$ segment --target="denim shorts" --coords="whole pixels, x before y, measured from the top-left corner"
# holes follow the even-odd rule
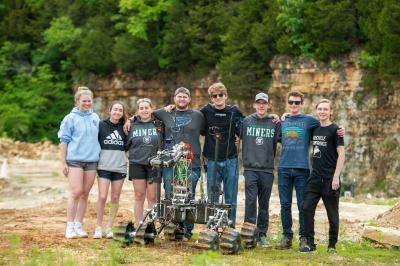
[[[110,180],[112,182],[122,180],[126,178],[126,173],[122,173],[114,172],[103,170],[97,170],[98,178],[102,178]]]
[[[92,170],[96,170],[97,168],[98,163],[96,162],[87,162],[71,161],[67,161],[67,165],[70,167],[74,167],[83,169],[85,171]]]

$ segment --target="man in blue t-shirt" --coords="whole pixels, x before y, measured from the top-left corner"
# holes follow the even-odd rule
[[[299,213],[299,225],[300,247],[301,248],[307,245],[307,240],[305,236],[303,207],[306,182],[310,174],[309,165],[309,147],[311,138],[311,134],[314,129],[320,126],[320,122],[315,118],[301,113],[304,102],[304,95],[297,91],[288,92],[287,99],[287,106],[290,113],[282,122],[281,137],[282,150],[278,168],[278,186],[281,209],[281,217],[283,232],[283,237],[276,249],[287,249],[291,248],[293,235],[292,226],[292,216],[291,211],[293,188],[294,187],[296,191],[297,204]],[[338,130],[337,134],[344,137],[344,128]]]
[[[282,149],[278,169],[278,186],[281,209],[281,218],[283,230],[283,238],[276,248],[281,249],[287,249],[291,248],[293,235],[292,226],[292,215],[291,211],[293,187],[296,189],[297,204],[299,212],[299,224],[300,246],[305,245],[306,241],[304,230],[303,201],[306,182],[310,172],[309,167],[309,148],[311,131],[320,125],[318,120],[311,116],[302,114],[304,95],[296,91],[288,92],[287,101],[287,106],[290,113],[282,123],[281,138]]]

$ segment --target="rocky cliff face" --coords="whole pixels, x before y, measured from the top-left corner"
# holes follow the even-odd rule
[[[345,58],[327,63],[316,62],[308,59],[285,57],[277,57],[270,63],[273,70],[272,85],[268,91],[273,107],[272,112],[279,114],[285,113],[286,103],[286,93],[291,90],[298,90],[305,94],[305,113],[315,114],[315,103],[322,98],[328,98],[333,101],[334,109],[334,121],[346,128],[345,142],[346,146],[346,163],[342,178],[347,182],[355,182],[357,187],[362,189],[373,188],[381,189],[385,188],[391,195],[400,195],[400,125],[398,116],[400,104],[400,90],[385,93],[381,96],[368,95],[360,85],[362,73],[353,54]],[[173,92],[178,86],[184,86],[190,89],[192,93],[192,108],[198,108],[208,102],[207,89],[210,85],[218,80],[217,74],[213,72],[205,78],[199,79],[177,75],[160,76],[151,81],[137,80],[130,75],[116,74],[109,79],[92,82],[89,86],[95,90],[95,109],[105,117],[110,102],[117,99],[123,101],[131,112],[136,109],[136,99],[143,97],[150,97],[158,108],[172,102]],[[249,92],[243,92],[235,99],[230,101],[238,104],[245,114],[253,113],[252,105],[253,97]],[[362,99],[358,96],[362,94],[366,94]]]
[[[273,82],[269,92],[274,104],[274,112],[281,113],[285,110],[285,94],[291,90],[298,90],[305,94],[305,113],[315,114],[315,104],[322,98],[327,98],[334,102],[334,121],[346,128],[345,144],[346,148],[346,163],[342,178],[346,181],[355,182],[357,187],[364,189],[369,188],[386,189],[390,195],[400,195],[400,125],[398,116],[400,104],[400,91],[386,92],[380,96],[368,95],[360,85],[362,74],[354,54],[340,60],[328,63],[322,63],[306,59],[295,59],[287,57],[277,57],[271,63],[273,70]],[[358,96],[366,95],[362,98]]]
[[[192,96],[192,108],[198,108],[208,102],[207,88],[217,80],[217,74],[213,70],[207,77],[198,79],[188,76],[172,74],[171,75],[161,74],[152,80],[139,80],[131,75],[121,73],[117,73],[108,79],[96,80],[89,83],[89,87],[94,89],[95,96],[94,103],[94,109],[104,117],[107,115],[107,108],[113,100],[117,100],[122,101],[127,108],[129,114],[133,114],[136,109],[136,101],[140,98],[146,97],[151,99],[156,109],[172,103],[175,89],[182,86],[190,89]]]

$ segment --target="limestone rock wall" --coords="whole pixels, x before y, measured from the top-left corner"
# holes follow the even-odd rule
[[[94,90],[95,97],[94,100],[94,109],[103,117],[107,117],[107,109],[113,100],[117,100],[122,101],[127,108],[130,115],[136,111],[136,101],[140,98],[146,97],[151,99],[156,109],[171,103],[173,98],[175,89],[182,86],[190,89],[192,96],[192,108],[198,108],[208,102],[208,97],[207,90],[210,85],[217,81],[217,75],[215,71],[210,73],[207,77],[198,79],[188,76],[173,74],[167,75],[163,73],[151,80],[139,80],[131,75],[121,73],[117,73],[107,79],[95,80],[89,82],[88,86]]]
[[[277,57],[271,63],[273,70],[273,82],[269,92],[274,103],[274,112],[281,113],[285,111],[285,94],[291,90],[298,90],[305,94],[305,113],[316,114],[315,106],[319,99],[327,98],[334,102],[334,121],[346,128],[345,144],[346,148],[346,163],[342,178],[346,181],[354,181],[358,187],[364,189],[382,185],[392,195],[400,196],[400,125],[399,120],[400,108],[400,90],[387,92],[380,96],[367,95],[363,98],[358,97],[365,92],[360,85],[362,74],[354,54],[340,60],[327,63],[316,62],[308,59],[284,57]]]

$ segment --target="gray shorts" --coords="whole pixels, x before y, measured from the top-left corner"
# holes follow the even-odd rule
[[[96,170],[97,168],[98,163],[96,162],[87,162],[71,161],[67,161],[67,165],[70,167],[82,168],[85,171],[92,170]]]

